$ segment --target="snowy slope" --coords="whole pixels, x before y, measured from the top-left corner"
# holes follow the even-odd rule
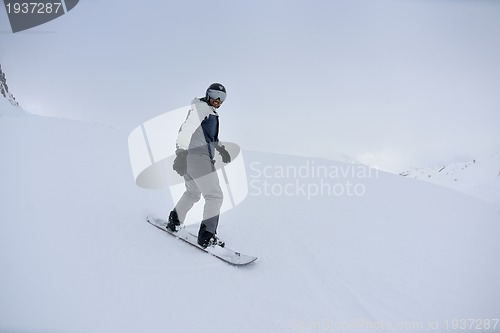
[[[488,319],[498,318],[500,312],[499,265],[500,210],[496,206],[438,186],[384,173],[362,175],[358,167],[325,160],[245,151],[250,193],[245,201],[222,216],[219,232],[229,246],[259,257],[257,262],[245,268],[231,267],[159,231],[144,221],[146,213],[166,217],[173,204],[168,191],[139,189],[133,182],[127,150],[127,134],[101,125],[26,115],[21,117],[0,117],[1,184],[0,235],[0,332],[207,332],[376,331],[381,328],[406,332],[409,325],[422,331],[445,331],[445,319],[469,318]],[[328,168],[328,175],[301,172],[324,166]],[[356,184],[357,194],[347,196],[347,184]],[[335,189],[337,194],[329,192],[334,184],[346,185]]]
[[[15,117],[18,116],[22,116],[26,114],[26,111],[22,109],[19,105],[12,105],[11,98],[8,94],[6,98],[4,98],[1,94],[0,97],[0,118],[7,116],[11,116]]]
[[[438,185],[447,187],[472,196],[495,204],[500,205],[500,153],[497,152],[468,161],[457,163],[453,163],[446,165],[437,167],[417,168],[411,169],[401,173],[403,176],[419,180],[430,182]]]

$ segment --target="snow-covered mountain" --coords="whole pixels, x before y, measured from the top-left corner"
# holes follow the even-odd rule
[[[500,153],[496,152],[488,155],[482,156],[472,160],[458,163],[453,163],[442,166],[423,168],[415,168],[400,173],[400,175],[411,178],[425,181],[450,188],[486,201],[500,205]]]
[[[127,147],[128,134],[106,126],[32,115],[12,116],[12,105],[3,103],[0,121],[0,150],[2,155],[0,189],[0,332],[199,332],[301,332],[449,331],[463,319],[474,320],[465,324],[499,329],[500,300],[498,254],[500,250],[500,210],[497,206],[442,187],[354,165],[319,159],[244,151],[249,188],[248,196],[240,205],[222,215],[219,234],[230,247],[260,257],[256,263],[243,268],[232,267],[165,234],[145,222],[146,214],[166,217],[173,204],[168,190],[144,190],[134,185]]]
[[[0,66],[0,92],[1,96],[7,100],[11,105],[15,107],[19,107],[19,103],[16,100],[13,94],[9,91],[9,87],[8,86],[5,72],[2,69],[1,64]],[[8,110],[3,110],[6,111]]]

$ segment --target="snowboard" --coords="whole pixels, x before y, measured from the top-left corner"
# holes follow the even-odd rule
[[[197,240],[197,236],[190,232],[186,228],[182,228],[175,233],[166,228],[167,222],[166,220],[147,216],[147,222],[161,230],[209,254],[229,264],[236,266],[242,266],[247,265],[257,260],[257,257],[242,254],[226,247],[215,246],[211,246],[204,248],[198,245]]]

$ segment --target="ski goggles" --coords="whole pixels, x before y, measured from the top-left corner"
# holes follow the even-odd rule
[[[225,101],[226,95],[226,93],[222,91],[209,89],[207,92],[208,97],[209,97],[215,100],[220,99],[220,101],[221,103]]]

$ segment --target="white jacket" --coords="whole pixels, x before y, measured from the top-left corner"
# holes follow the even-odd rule
[[[219,117],[215,107],[210,106],[204,99],[195,98],[193,100],[185,122],[180,127],[176,143],[176,148],[178,149],[189,150],[190,153],[195,153],[208,154],[212,160],[213,158],[215,145],[219,142],[218,138],[219,126]]]

